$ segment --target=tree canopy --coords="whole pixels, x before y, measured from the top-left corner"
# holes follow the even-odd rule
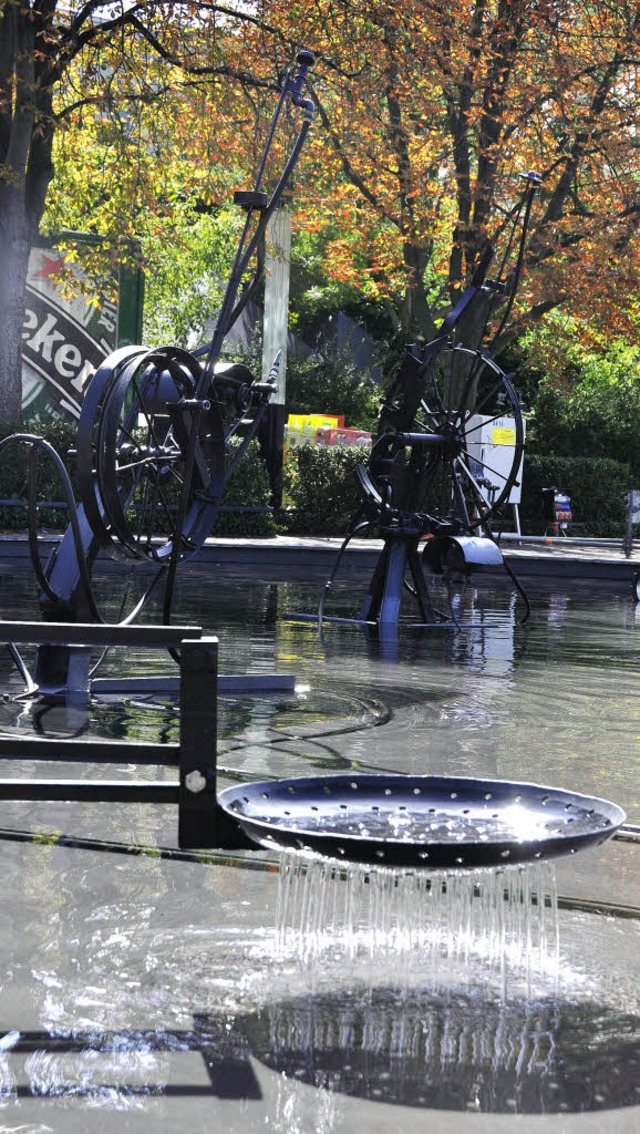
[[[157,212],[163,196],[156,170],[171,170],[174,160],[181,86],[199,87],[206,77],[209,91],[223,78],[232,88],[247,77],[235,69],[230,53],[223,59],[218,41],[233,37],[237,24],[248,17],[212,3],[135,0],[132,4],[97,0],[69,4],[54,0],[0,0],[0,326],[0,420],[17,420],[20,415],[20,351],[25,284],[30,250],[38,234],[46,203],[50,203],[52,224],[58,223],[66,211],[82,218],[83,228],[116,238],[114,246],[117,257],[126,255],[146,208]],[[55,160],[63,173],[50,192]],[[170,205],[170,185],[164,193],[165,209]],[[171,137],[170,152],[164,149],[167,137]]]
[[[543,178],[515,321],[516,332],[555,308],[565,308],[582,327],[638,340],[640,142],[637,130],[640,11],[635,0],[415,0],[408,6],[385,0],[345,0],[329,5],[312,0],[260,0],[255,5],[140,1],[127,6],[93,0],[70,9],[53,0],[0,0],[3,30],[0,52],[0,318],[7,329],[0,348],[0,417],[11,417],[17,401],[7,377],[18,367],[24,256],[40,225],[46,199],[50,227],[79,227],[112,237],[117,256],[124,256],[132,238],[165,239],[179,215],[189,225],[198,207],[217,208],[254,168],[278,82],[299,45],[313,48],[319,58],[311,80],[319,113],[295,185],[295,222],[322,250],[322,273],[387,305],[404,337],[427,337],[470,273],[490,238],[501,240],[519,192],[519,174],[534,168]]]
[[[602,320],[616,333],[637,334],[638,228],[640,217],[640,141],[637,130],[639,104],[640,10],[635,2],[548,0],[415,0],[411,5],[348,0],[335,6],[268,4],[270,20],[283,28],[287,16],[321,54],[314,81],[322,128],[317,130],[311,168],[301,185],[308,202],[300,211],[337,233],[327,244],[327,270],[342,277],[359,276],[365,286],[393,299],[404,331],[431,334],[435,313],[454,298],[483,251],[486,240],[500,233],[518,191],[518,174],[534,169],[544,180],[530,244],[521,307],[523,318],[537,319],[558,304]]]

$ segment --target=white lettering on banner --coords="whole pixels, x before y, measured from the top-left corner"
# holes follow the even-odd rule
[[[24,319],[22,337],[23,340],[28,338],[30,334],[37,326],[37,316],[35,312],[29,309],[26,309]]]
[[[47,314],[45,320],[33,338],[27,340],[27,346],[36,353],[40,353],[46,362],[52,362],[54,345],[57,341],[64,342],[64,335],[59,331],[55,330],[58,321],[55,316],[51,314]]]
[[[65,343],[63,346],[59,347],[53,360],[56,371],[66,378],[73,379],[82,361],[82,357],[79,348],[73,344]]]
[[[58,248],[36,248],[32,252],[26,289],[25,313],[22,329],[23,408],[29,407],[29,414],[63,414],[79,415],[88,383],[95,372],[118,344],[119,303],[116,299],[118,280],[114,274],[109,299],[97,293],[88,300],[83,286],[73,296],[64,294],[58,286],[57,268],[63,257]],[[69,265],[80,284],[84,278],[78,266]]]
[[[42,321],[38,328],[38,313],[26,308],[22,336],[25,343],[26,357],[36,355],[42,359],[42,364],[33,363],[44,367],[44,363],[50,363],[49,372],[53,381],[59,380],[71,396],[74,391],[82,393],[88,380],[95,373],[96,365],[101,359],[102,354],[96,357],[95,362],[83,352],[84,337],[79,344],[69,341],[67,335],[74,333],[75,328],[64,316],[58,317],[51,312],[41,315]]]
[[[78,375],[71,380],[71,384],[77,391],[82,392],[90,378],[92,377],[96,369],[89,360],[85,360],[81,370]]]

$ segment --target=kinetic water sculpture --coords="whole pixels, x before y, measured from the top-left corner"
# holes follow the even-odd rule
[[[498,543],[506,506],[512,502],[521,481],[525,430],[520,400],[508,376],[490,355],[507,324],[519,283],[533,199],[541,178],[531,171],[525,175],[526,187],[513,210],[511,236],[495,279],[486,278],[495,250],[488,244],[468,287],[444,320],[437,336],[420,351],[414,346],[408,349],[382,404],[369,462],[356,470],[362,503],[351,523],[323,597],[318,618],[324,618],[324,604],[349,541],[360,531],[373,528],[385,542],[357,620],[388,634],[397,630],[404,590],[412,591],[422,624],[431,625],[448,621],[434,605],[425,576],[451,570],[468,574],[484,566],[505,565]],[[497,326],[489,337],[487,327],[497,303],[505,303]],[[515,265],[507,278],[518,225],[519,237]]]
[[[217,512],[224,482],[254,434],[273,387],[278,360],[267,383],[257,382],[244,365],[219,363],[223,341],[258,278],[265,227],[287,185],[313,117],[313,103],[301,94],[313,53],[300,51],[295,74],[284,82],[254,190],[235,195],[247,218],[213,338],[204,350],[191,354],[177,348],[125,347],[104,360],[87,390],[79,426],[77,453],[81,502],[77,509],[65,477],[71,521],[59,549],[44,570],[40,564],[35,527],[35,492],[30,492],[30,543],[42,592],[43,626],[4,627],[30,693],[61,682],[60,669],[85,665],[91,642],[127,644],[129,627],[162,576],[165,581],[164,615],[168,623],[177,564],[202,546]],[[560,790],[500,781],[394,775],[338,775],[242,784],[217,794],[216,737],[217,643],[194,628],[175,629],[174,639],[182,660],[180,743],[161,756],[156,746],[111,743],[67,744],[56,754],[65,759],[179,764],[180,783],[6,780],[0,783],[0,798],[170,802],[179,804],[179,842],[181,847],[292,849],[372,865],[452,869],[526,862],[569,854],[609,839],[625,818],[616,804]],[[454,329],[473,301],[502,294],[502,282],[485,280],[493,252],[489,249],[462,298],[422,354],[410,350],[384,403],[369,468],[359,470],[364,523],[376,525],[385,543],[360,619],[396,627],[407,565],[411,572],[422,618],[433,613],[417,551],[422,536],[433,535],[425,553],[431,564],[445,562],[452,550],[464,558],[469,539],[496,547],[488,523],[498,515],[518,477],[524,433],[520,405],[509,380],[481,344],[471,349],[453,340]],[[101,627],[91,583],[91,568],[99,550],[119,562],[146,561],[158,569],[141,602],[120,627]],[[304,111],[299,133],[270,200],[261,188],[266,159],[285,100]],[[471,449],[480,422],[498,423],[506,415],[513,422],[514,442],[511,463],[500,474]],[[509,313],[518,278],[531,203],[538,178],[531,173],[515,219],[524,215],[514,286],[500,328]],[[51,741],[2,739],[0,755],[29,751],[29,758],[51,759]],[[32,681],[14,644],[19,640],[41,642],[37,679]],[[29,445],[33,469],[41,447],[64,469],[57,455],[38,438],[20,435],[11,439]],[[170,628],[131,628],[131,636],[146,632],[160,646],[172,638]],[[230,467],[226,462],[227,446],[243,421],[245,436]],[[240,283],[254,254],[259,264],[250,286],[238,300]],[[155,540],[153,526],[159,514],[168,522],[169,535]],[[424,490],[438,486],[434,509],[421,509]]]

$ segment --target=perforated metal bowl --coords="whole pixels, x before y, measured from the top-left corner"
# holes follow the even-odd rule
[[[347,861],[392,866],[430,868],[469,868],[522,863],[572,854],[609,839],[626,818],[619,806],[601,799],[534,784],[464,778],[378,774],[341,774],[249,783],[227,789],[219,794],[219,803],[260,847],[297,849]]]

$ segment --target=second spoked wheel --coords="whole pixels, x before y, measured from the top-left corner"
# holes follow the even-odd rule
[[[398,507],[431,515],[437,522],[460,531],[479,531],[497,521],[520,481],[524,441],[524,427],[519,399],[507,375],[488,355],[459,345],[451,345],[440,351],[422,371],[411,395],[396,384],[381,415],[381,431],[372,451],[370,470],[372,480],[383,496],[390,491]],[[401,428],[389,428],[389,423],[401,422]]]

